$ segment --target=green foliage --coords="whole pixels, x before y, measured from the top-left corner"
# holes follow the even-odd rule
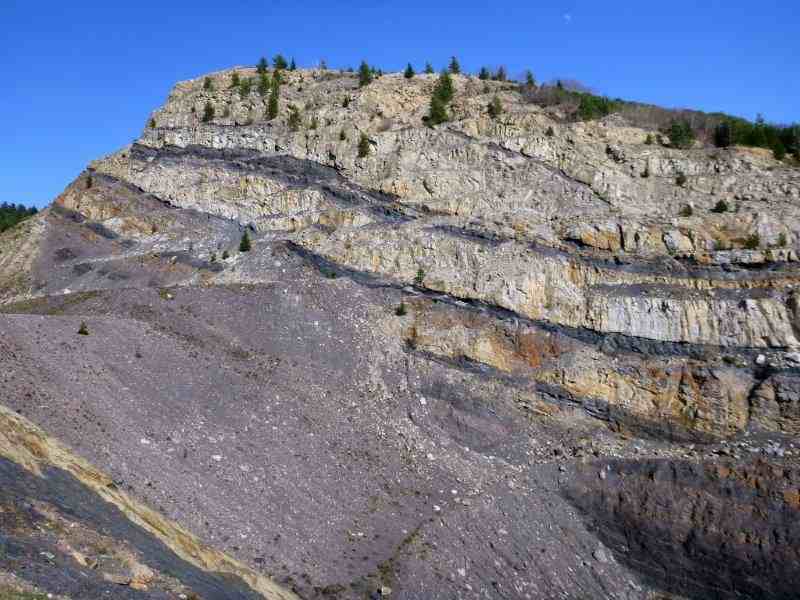
[[[288,65],[287,61],[283,55],[279,53],[273,59],[273,65],[275,69],[279,70],[283,70],[287,69]]]
[[[79,335],[88,336],[89,332],[88,327],[85,321],[82,321],[77,332]]]
[[[248,78],[245,78],[240,81],[239,90],[240,97],[243,99],[250,95],[252,88],[252,79]]]
[[[214,90],[214,86],[213,82],[210,77],[205,77],[204,80],[203,85],[203,89],[206,91],[212,91]]]
[[[527,83],[525,83],[527,87],[535,87],[536,83],[534,75],[531,70],[526,70],[525,74],[526,82]]]
[[[479,79],[482,80],[488,80],[491,78],[491,74],[488,68],[484,66],[483,68],[482,66],[478,75]]]
[[[434,126],[445,122],[449,120],[449,116],[447,112],[446,105],[440,97],[434,94],[432,97],[430,102],[429,113],[427,117],[427,124],[430,126]]]
[[[692,147],[696,139],[695,134],[688,122],[684,120],[673,120],[669,127],[667,133],[671,146],[684,149]]]
[[[424,282],[425,274],[424,270],[420,267],[417,272],[414,281],[415,285],[420,286],[422,286]]]
[[[452,99],[454,95],[454,88],[451,76],[448,71],[442,71],[435,87],[433,93],[430,103],[429,112],[426,121],[429,126],[434,126],[449,120],[447,109],[447,105]]]
[[[652,134],[648,133],[645,139],[645,142],[643,142],[647,145],[651,145],[654,143],[654,139]]]
[[[297,69],[296,63],[294,57],[292,57],[290,64],[288,68],[289,71],[296,71]]]
[[[615,110],[615,103],[608,98],[586,93],[578,93],[579,98],[578,113],[579,119],[587,121],[604,117],[611,113]]]
[[[266,75],[268,68],[268,62],[265,57],[261,57],[257,65],[257,73],[260,75]]]
[[[414,77],[415,73],[415,72],[410,62],[408,64],[404,72],[404,76],[406,79],[410,79]]]
[[[203,114],[202,119],[203,122],[209,122],[214,119],[215,114],[215,110],[212,104],[207,101],[205,105]]]
[[[302,123],[302,120],[299,109],[294,105],[289,105],[289,112],[288,125],[291,131],[297,131],[300,127]]]
[[[347,139],[347,135],[344,129],[342,129],[341,131],[340,129],[339,140],[342,141],[346,141]]]
[[[345,96],[342,102],[342,107],[344,108],[348,108],[350,104],[351,100],[351,97],[349,96]]]
[[[786,148],[782,142],[779,140],[775,142],[772,148],[773,152],[773,155],[776,160],[781,161],[786,157]]]
[[[711,212],[718,213],[724,213],[729,211],[729,206],[725,200],[720,199],[716,204],[711,210]]]
[[[0,233],[15,226],[26,219],[38,213],[35,207],[28,208],[21,204],[15,205],[3,202],[0,206]],[[89,175],[87,182],[92,178]]]
[[[507,75],[507,71],[505,67],[501,65],[497,69],[492,77],[493,80],[503,82],[507,81],[508,77]]]
[[[92,188],[93,184],[93,177],[90,175],[88,175],[86,181],[86,188],[87,190]]]
[[[728,147],[733,145],[733,129],[729,121],[724,121],[715,127],[714,136],[714,144],[718,147]]]
[[[757,249],[760,245],[760,236],[757,231],[749,236],[745,239],[743,244],[745,249],[753,250]]]
[[[358,145],[358,157],[363,158],[369,155],[370,151],[370,142],[368,137],[362,132],[360,138]]]
[[[359,87],[364,87],[368,85],[372,82],[373,78],[373,69],[365,62],[367,61],[362,61],[359,68]]]
[[[758,115],[754,123],[741,118],[729,117],[717,126],[714,137],[715,144],[721,147],[739,145],[774,149],[778,143],[782,143],[784,147],[797,148],[797,141],[792,134],[798,130],[798,126],[783,127],[767,124],[762,116]]]
[[[231,76],[231,83],[229,87],[232,89],[233,88],[238,88],[240,84],[240,77],[237,71],[234,71]]]
[[[149,127],[152,129],[156,128],[156,122],[154,118],[151,118],[149,122]]]
[[[547,130],[546,131],[546,136],[548,137],[552,137],[555,135],[554,130],[552,126],[549,126]]]
[[[451,102],[454,96],[454,87],[452,79],[450,75],[447,71],[443,71],[441,74],[434,90],[434,96],[438,97],[445,105]]]
[[[461,74],[461,69],[460,64],[456,57],[452,55],[449,65],[448,69],[451,74]]]
[[[396,308],[395,313],[398,316],[405,316],[407,313],[406,305],[401,301],[400,305]]]
[[[432,74],[435,72],[430,62],[426,62],[426,64],[424,72],[427,74]]]
[[[688,181],[686,176],[683,172],[679,172],[676,177],[676,184],[679,186],[684,187],[687,182]]]
[[[240,240],[239,248],[239,252],[249,252],[251,249],[251,241],[247,230],[245,230]]]
[[[775,244],[779,247],[785,247],[787,244],[787,238],[786,234],[784,232],[780,233],[778,237],[777,244]]]
[[[679,215],[682,217],[691,217],[693,214],[693,209],[691,205],[686,205],[680,210]]]
[[[228,250],[226,250],[228,249],[224,250],[222,254],[222,258],[223,260],[227,260],[230,256],[230,254]]]
[[[315,116],[317,115],[313,116],[310,122],[309,127],[312,131],[317,129],[319,124],[317,116]]]
[[[497,119],[504,111],[502,103],[498,96],[494,96],[488,105],[487,109],[489,116],[493,119]]]
[[[263,97],[267,96],[270,90],[271,82],[269,76],[265,73],[261,73],[259,76],[258,91],[259,95]]]
[[[279,80],[273,77],[271,84],[271,90],[268,102],[267,117],[269,121],[277,117],[279,110],[279,103],[280,87]]]

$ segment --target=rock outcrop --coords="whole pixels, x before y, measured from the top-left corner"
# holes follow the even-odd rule
[[[525,100],[514,85],[456,75],[452,122],[432,129],[422,122],[436,77],[387,75],[360,90],[351,74],[316,71],[285,72],[282,102],[299,108],[303,123],[297,131],[287,125],[287,111],[269,121],[264,98],[254,93],[244,98],[230,86],[231,71],[211,75],[211,91],[202,78],[178,84],[136,144],[92,165],[92,170],[128,182],[172,204],[229,218],[269,235],[289,233],[296,245],[341,267],[504,310],[534,325],[638,340],[658,356],[658,343],[680,344],[686,353],[705,355],[697,364],[708,366],[723,355],[733,362],[724,367],[743,386],[717,409],[736,418],[696,427],[700,430],[733,433],[749,428],[749,384],[755,377],[757,353],[763,352],[774,369],[793,370],[799,342],[793,296],[798,274],[796,243],[800,221],[800,175],[759,152],[741,148],[679,150],[644,144],[647,133],[612,117],[600,122],[569,123]],[[621,394],[586,389],[581,395],[617,405]],[[496,94],[506,107],[499,119],[489,118],[485,106]],[[369,137],[371,149],[367,157],[358,157],[354,144],[361,132]],[[653,407],[652,420],[686,424],[683,417],[672,419]],[[207,102],[219,117],[205,123],[201,116]],[[599,359],[605,370],[614,370],[612,356]],[[256,76],[252,69],[238,69],[242,77]],[[488,365],[504,358],[483,356]],[[698,412],[690,402],[681,413]]]
[[[180,524],[233,556],[216,569],[233,573],[267,596],[267,575],[302,597],[599,597],[645,600],[663,592],[691,598],[786,597],[798,576],[789,566],[798,548],[792,523],[799,454],[792,439],[800,430],[800,260],[800,172],[760,151],[743,148],[682,150],[644,142],[649,134],[615,116],[583,123],[527,101],[516,84],[456,75],[450,122],[430,128],[423,121],[437,76],[388,74],[361,88],[352,73],[315,70],[283,72],[279,116],[269,118],[267,96],[231,86],[232,75],[257,78],[254,68],[237,68],[177,84],[134,143],[91,164],[46,210],[0,237],[0,309],[7,342],[0,354],[17,375],[0,380],[8,404],[120,479],[148,481],[130,490],[143,503],[162,503]],[[497,96],[505,109],[492,119],[486,105]],[[244,232],[252,239],[252,250],[237,251]],[[84,318],[90,335],[72,339]],[[370,143],[366,155],[357,148],[363,134]]]

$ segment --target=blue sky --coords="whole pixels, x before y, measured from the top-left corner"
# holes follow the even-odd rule
[[[299,65],[312,65],[324,57],[331,66],[356,66],[362,57],[386,70],[400,70],[409,60],[421,69],[427,59],[440,68],[455,53],[465,70],[504,63],[512,75],[531,67],[538,79],[575,78],[608,95],[672,106],[724,111],[753,119],[758,112],[775,122],[800,121],[800,12],[796,0],[749,2],[739,1],[593,2],[581,0],[480,2],[476,1],[348,1],[230,0],[219,2],[170,0],[125,2],[0,0],[0,67],[5,87],[0,93],[0,200],[46,205],[91,161],[137,138],[150,111],[163,102],[173,82],[237,64],[253,64],[261,55],[279,52],[295,57]]]

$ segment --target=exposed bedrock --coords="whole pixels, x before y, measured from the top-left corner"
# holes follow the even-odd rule
[[[767,285],[792,285],[791,280],[768,282],[739,281],[727,279],[698,279],[688,276],[629,271],[601,267],[579,258],[509,242],[497,244],[467,238],[415,223],[383,228],[379,236],[369,231],[349,229],[328,234],[314,231],[305,232],[299,243],[331,260],[356,269],[374,272],[460,297],[479,300],[511,310],[529,318],[605,332],[616,332],[655,340],[726,346],[763,347],[796,347],[795,316],[789,304],[788,290],[772,289]]]
[[[718,464],[660,460],[642,461],[595,461],[578,467],[575,478],[566,487],[565,496],[582,511],[591,527],[619,561],[644,575],[652,582],[672,592],[694,599],[774,598],[779,599],[797,598],[800,576],[800,472],[795,468],[759,461],[736,463],[725,461]]]

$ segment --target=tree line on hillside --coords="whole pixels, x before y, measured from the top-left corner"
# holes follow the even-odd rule
[[[633,125],[658,132],[658,136],[647,135],[648,142],[669,140],[670,147],[689,148],[697,141],[722,147],[738,145],[771,149],[777,159],[782,160],[789,154],[794,154],[796,160],[800,161],[800,124],[784,125],[767,123],[761,115],[754,121],[719,113],[710,113],[685,109],[668,109],[648,104],[604,96],[575,80],[560,79],[539,86],[532,72],[528,69],[515,81],[510,79],[506,68],[502,65],[493,69],[483,66],[476,75],[480,80],[504,82],[521,93],[526,101],[546,107],[557,107],[566,120],[588,121],[602,118],[616,113]],[[263,57],[256,64],[257,80],[244,78],[234,71],[229,88],[236,88],[243,99],[255,91],[268,98],[267,118],[272,119],[278,115],[281,78],[281,71],[298,69],[293,57],[290,62],[280,53],[272,59],[273,72],[270,78],[268,60]],[[445,69],[441,71],[432,95],[426,122],[431,127],[449,120],[448,107],[451,103],[455,92],[451,76],[463,73],[460,63],[454,55]],[[383,75],[383,70],[362,60],[357,72],[359,87],[365,87]],[[496,94],[486,107],[489,116],[496,119],[505,111]],[[208,102],[203,113],[203,120],[209,122],[215,117],[214,107]],[[407,79],[415,78],[418,72],[409,62],[402,74]],[[290,106],[290,116],[295,127],[301,121],[298,108]],[[428,62],[423,70],[424,74],[435,74],[433,66]],[[213,91],[213,80],[205,78],[204,89]],[[328,69],[324,60],[319,63],[320,70]],[[346,68],[346,72],[355,72],[353,68]]]
[[[38,213],[35,207],[28,208],[21,204],[16,204],[4,202],[0,206],[0,233],[13,227],[24,220]]]
[[[537,87],[528,85],[522,92],[529,102],[544,106],[558,106],[570,119],[582,121],[598,119],[611,114],[618,114],[635,126],[656,130],[670,140],[670,145],[683,148],[689,147],[697,140],[720,147],[726,147],[735,145],[766,148],[772,151],[777,159],[781,160],[791,152],[800,160],[800,124],[784,125],[767,123],[760,114],[754,122],[718,112],[713,113],[684,109],[671,109],[599,95],[578,83],[558,80],[554,83]]]

